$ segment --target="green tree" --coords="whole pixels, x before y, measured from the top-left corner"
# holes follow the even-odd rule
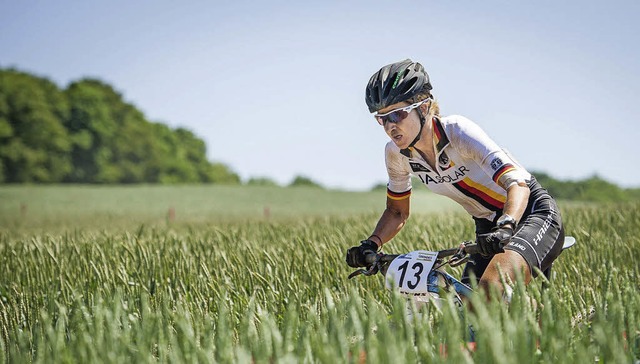
[[[322,187],[320,184],[305,176],[296,176],[293,180],[289,185],[291,187],[303,186],[314,187]]]
[[[120,169],[114,160],[113,145],[118,132],[119,126],[114,114],[117,107],[116,102],[119,98],[115,92],[108,86],[96,80],[82,80],[71,84],[66,91],[69,100],[71,111],[66,123],[67,128],[71,134],[73,142],[72,157],[74,168],[67,181],[86,183],[106,183],[119,182],[122,174]]]
[[[13,183],[28,182],[60,182],[71,169],[70,151],[71,145],[68,133],[61,121],[67,117],[69,110],[65,97],[55,85],[47,79],[35,77],[15,70],[0,70],[0,181]]]
[[[151,123],[151,134],[154,136],[153,141],[150,145],[148,165],[145,180],[167,184],[178,183],[194,179],[194,174],[189,166],[180,163],[179,148],[179,143],[175,134],[167,125],[160,123]]]
[[[208,165],[206,175],[207,173],[208,179],[204,181],[206,182],[218,184],[240,184],[241,180],[238,174],[234,172],[224,163],[215,162]]]
[[[624,201],[632,196],[632,192],[627,192],[616,185],[605,180],[596,175],[584,180],[578,181],[561,181],[553,178],[547,174],[542,172],[531,172],[545,189],[546,188],[552,196],[561,199],[583,201],[606,202],[611,202]]]
[[[227,166],[221,163],[212,163],[207,160],[205,143],[190,131],[183,128],[172,129],[164,124],[149,122],[136,107],[124,101],[121,95],[109,85],[95,79],[84,79],[72,83],[63,92],[50,81],[17,71],[0,69],[0,182],[54,182],[93,183],[240,183],[240,178]]]
[[[184,165],[184,169],[189,169],[190,179],[188,182],[196,182],[200,181],[205,182],[213,182],[214,176],[211,174],[214,173],[211,165],[206,158],[206,146],[204,142],[198,138],[189,130],[183,128],[179,128],[173,131],[176,137],[178,154],[180,157],[179,162]]]
[[[578,199],[589,201],[602,202],[621,202],[627,199],[625,192],[618,186],[603,179],[596,175],[595,175],[581,182],[578,187],[579,193]]]
[[[189,130],[182,128],[178,128],[173,131],[173,149],[177,158],[173,163],[174,171],[179,171],[181,176],[181,182],[199,182],[229,184],[239,184],[240,180],[239,176],[233,172],[225,165],[221,163],[212,163],[207,160],[206,153],[206,144]]]
[[[162,158],[161,150],[157,145],[157,137],[153,132],[152,124],[145,120],[141,112],[128,105],[123,111],[122,119],[117,138],[113,142],[112,146],[114,163],[119,166],[121,177],[120,181],[124,183],[149,182],[149,183],[158,182],[157,179],[151,178],[149,170],[153,162]]]
[[[71,115],[68,126],[77,142],[74,146],[73,158],[76,169],[70,180],[83,182],[106,183],[114,182],[129,183],[143,182],[154,183],[239,183],[240,178],[226,166],[220,163],[211,163],[206,159],[206,144],[190,131],[184,128],[171,129],[164,124],[147,122],[142,113],[133,106],[125,102],[120,95],[109,86],[97,80],[82,80],[71,85],[68,90],[71,107]]]
[[[267,177],[251,177],[246,183],[247,185],[262,186],[278,186],[278,185],[274,180]]]

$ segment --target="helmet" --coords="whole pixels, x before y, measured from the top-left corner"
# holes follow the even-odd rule
[[[421,64],[408,59],[402,61],[390,64],[383,67],[370,78],[366,90],[366,102],[370,112],[374,112],[399,102],[406,101],[418,94],[432,89],[428,75]]]

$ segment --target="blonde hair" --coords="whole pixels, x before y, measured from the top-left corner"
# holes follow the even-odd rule
[[[435,100],[429,91],[425,91],[416,95],[409,100],[406,101],[410,104],[412,104],[421,101],[428,98],[431,98],[429,111],[429,115],[426,115],[427,119],[428,119],[432,116],[440,116],[440,110],[438,102]]]

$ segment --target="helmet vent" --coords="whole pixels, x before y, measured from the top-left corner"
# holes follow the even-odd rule
[[[398,76],[397,72],[392,75],[392,77],[387,78],[392,82],[387,82],[383,89],[382,98],[387,98],[391,91],[394,87],[395,82],[392,81],[395,80],[396,80]]]
[[[415,77],[406,83],[405,89],[408,90],[412,89],[417,82],[418,81],[416,77]]]

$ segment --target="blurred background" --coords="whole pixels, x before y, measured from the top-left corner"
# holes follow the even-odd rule
[[[544,172],[557,179],[584,179],[596,176],[625,188],[640,186],[640,173],[632,162],[639,136],[640,94],[639,1],[537,1],[533,2],[349,1],[296,2],[286,1],[115,1],[94,2],[58,1],[0,1],[0,151],[4,182],[243,182],[289,184],[301,177],[331,189],[367,190],[386,181],[383,150],[388,137],[369,114],[363,99],[367,79],[383,65],[408,58],[421,62],[429,72],[443,115],[462,114],[478,123],[529,170]]]

